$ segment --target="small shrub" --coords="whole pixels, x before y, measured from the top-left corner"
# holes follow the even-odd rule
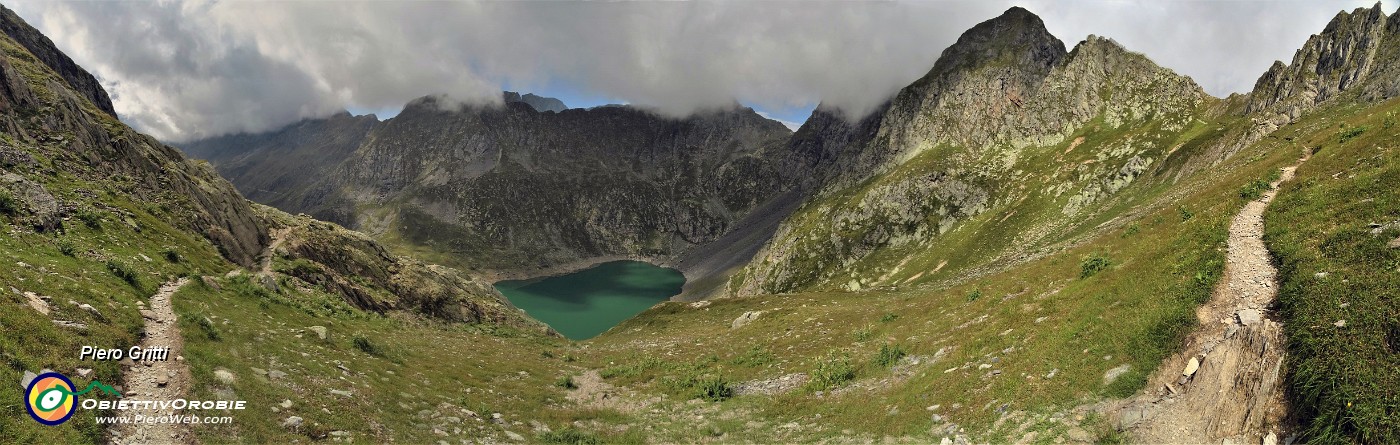
[[[1338,138],[1338,142],[1343,144],[1365,133],[1368,128],[1364,126],[1359,126],[1339,132]]]
[[[973,302],[980,298],[982,294],[979,289],[975,289],[969,293],[966,298],[968,302]]]
[[[1194,215],[1194,213],[1184,207],[1178,207],[1178,211],[1182,222],[1187,221],[1191,219]]]
[[[907,355],[906,351],[900,345],[887,343],[882,345],[874,360],[875,364],[881,367],[888,367],[894,365],[901,359]]]
[[[221,336],[211,320],[207,317],[203,316],[197,316],[196,319],[197,324],[208,339],[215,341],[221,341]]]
[[[562,377],[555,382],[555,386],[569,390],[576,389],[578,385],[574,381],[571,376],[566,375]]]
[[[547,350],[543,350],[541,353],[541,357],[548,359],[556,357],[555,356],[551,351]]]
[[[600,439],[588,433],[583,432],[573,427],[569,427],[554,431],[548,431],[539,436],[540,442],[548,444],[571,445],[596,445],[602,443]]]
[[[898,317],[898,315],[893,313],[886,313],[880,318],[880,322],[887,323],[895,321]]]
[[[162,253],[164,257],[168,262],[173,263],[177,263],[181,262],[182,258],[176,250],[172,248],[166,248]]]
[[[361,335],[355,335],[352,340],[353,345],[358,349],[367,354],[378,357],[385,357],[385,352],[380,347],[375,344],[369,339]]]
[[[837,357],[830,355],[818,363],[816,367],[811,373],[811,379],[808,384],[812,390],[824,390],[846,384],[855,379],[855,369],[848,357]]]
[[[1128,226],[1125,231],[1123,237],[1130,237],[1139,233],[1141,229],[1138,223],[1134,222],[1129,225]]]
[[[134,287],[140,288],[139,280],[136,272],[123,262],[113,259],[106,262],[107,269],[116,276]]]
[[[74,216],[81,221],[88,227],[95,230],[101,229],[101,217],[95,210],[88,208],[81,208],[76,210]]]
[[[699,398],[707,401],[714,402],[722,401],[731,397],[734,395],[734,389],[732,384],[723,377],[719,376],[714,376],[701,379],[697,382],[695,390],[695,395]]]
[[[7,190],[0,190],[0,214],[10,215],[12,216],[20,212],[20,204]]]
[[[77,250],[75,246],[70,240],[66,239],[60,239],[55,242],[59,251],[59,252],[66,256],[75,257]]]
[[[1382,125],[1383,129],[1388,130],[1392,129],[1396,123],[1394,116],[1387,116],[1384,120]]]
[[[853,336],[856,342],[864,342],[870,340],[873,336],[873,332],[870,326],[866,326],[853,332]]]
[[[1085,258],[1081,263],[1081,279],[1086,279],[1108,268],[1112,265],[1110,259],[1105,256],[1096,253]]]

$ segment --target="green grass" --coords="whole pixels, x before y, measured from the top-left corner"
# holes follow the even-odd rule
[[[1239,196],[1243,199],[1252,201],[1260,198],[1264,192],[1269,190],[1272,183],[1280,178],[1280,171],[1274,170],[1265,177],[1252,181],[1244,186],[1239,192]]]
[[[319,301],[340,298],[295,281],[275,291],[249,286],[244,277],[217,278],[218,290],[196,280],[172,297],[186,344],[185,356],[194,378],[193,398],[231,397],[248,401],[249,410],[231,412],[235,422],[227,425],[206,425],[194,431],[203,442],[287,443],[320,440],[332,431],[348,431],[356,441],[375,442],[433,443],[443,438],[432,433],[434,428],[446,431],[454,443],[457,438],[491,438],[504,442],[506,429],[529,436],[529,427],[490,423],[491,413],[503,413],[508,422],[538,421],[560,432],[577,420],[602,419],[625,423],[628,419],[612,413],[564,409],[566,388],[559,386],[561,372],[571,375],[579,368],[556,357],[544,357],[538,350],[574,350],[563,340],[533,335],[496,335],[470,325],[441,323],[410,317],[387,317],[359,310],[323,309]],[[284,429],[279,423],[293,414],[307,420],[301,430]],[[238,376],[233,384],[225,384],[212,376],[220,368]],[[309,330],[310,326],[325,326],[330,334],[324,342]],[[206,318],[220,332],[217,340],[203,333]],[[256,370],[285,372],[284,376],[275,380]],[[621,437],[581,431],[614,443]],[[390,360],[374,354],[391,345]],[[281,409],[282,400],[292,400],[292,408]],[[348,391],[350,396],[332,394],[329,390]],[[448,422],[447,417],[461,418],[461,423]],[[437,415],[419,416],[424,409]]]
[[[1296,125],[1289,136],[1309,147],[1322,147],[1310,160],[1298,169],[1296,179],[1284,185],[1265,215],[1265,241],[1279,263],[1281,287],[1278,299],[1289,344],[1288,379],[1292,405],[1301,417],[1303,438],[1310,443],[1400,443],[1400,250],[1387,245],[1400,236],[1400,226],[1387,224],[1400,220],[1400,137],[1389,131],[1364,131],[1369,127],[1382,127],[1400,107],[1400,102],[1392,101],[1375,109],[1346,109],[1319,113]],[[1333,134],[1337,121],[1350,129]],[[1370,225],[1382,224],[1378,234]]]

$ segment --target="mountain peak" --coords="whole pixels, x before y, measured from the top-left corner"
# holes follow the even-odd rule
[[[531,93],[520,94],[516,92],[506,91],[503,94],[506,103],[522,102],[530,106],[537,111],[542,112],[552,111],[553,112],[561,112],[568,109],[564,102],[556,98],[539,96]]]
[[[947,75],[966,69],[989,65],[1006,64],[1032,71],[1047,71],[1067,54],[1065,45],[1048,31],[1040,17],[1021,7],[1012,7],[999,16],[980,23],[962,34],[956,42],[942,53],[930,75]]]

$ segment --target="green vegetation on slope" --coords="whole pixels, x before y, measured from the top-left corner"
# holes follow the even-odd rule
[[[978,440],[1019,440],[1033,431],[1046,440],[1069,432],[1055,420],[1066,410],[1107,397],[1125,397],[1139,390],[1164,357],[1180,348],[1182,338],[1196,324],[1194,312],[1209,296],[1222,271],[1228,223],[1245,202],[1235,194],[1243,185],[1296,159],[1296,151],[1261,144],[1212,169],[1210,174],[1184,178],[1167,194],[1161,186],[1130,192],[1140,200],[1097,217],[1114,222],[1079,243],[1005,270],[967,280],[935,280],[926,284],[850,292],[811,292],[714,300],[706,304],[665,303],[590,341],[589,358],[609,382],[641,391],[667,391],[667,383],[684,374],[720,375],[741,387],[802,373],[808,384],[770,396],[745,393],[721,402],[724,412],[736,412],[757,419],[741,431],[743,440],[802,441],[841,435],[852,440],[902,437],[915,441],[937,441],[951,424],[977,435]],[[672,427],[667,419],[646,418],[658,425],[649,440],[696,441],[695,433]],[[725,436],[724,418],[708,419],[690,426],[736,440],[741,436]],[[1114,435],[1100,419],[1086,419],[1077,427],[1108,437]],[[730,323],[744,313],[763,311],[749,324],[733,329]],[[1093,274],[1085,274],[1085,258],[1111,258],[1111,262],[1089,261]],[[812,426],[801,429],[781,428],[789,422]],[[1127,371],[1111,379],[1104,375],[1115,368]],[[907,355],[892,360],[894,344]],[[761,344],[763,351],[733,346]],[[751,360],[767,350],[772,358]]]
[[[1400,138],[1390,126],[1400,109],[1400,101],[1393,100],[1382,106],[1371,108],[1352,107],[1317,113],[1281,133],[1318,152],[1298,170],[1296,179],[1283,187],[1266,214],[1266,242],[1280,263],[1280,305],[1289,345],[1289,379],[1294,406],[1303,421],[1305,439],[1312,443],[1400,443],[1400,194]]]
[[[132,203],[102,184],[89,183],[60,172],[46,181],[49,191],[65,202],[94,208],[91,212],[100,223],[97,229],[74,219],[55,232],[38,233],[18,221],[29,212],[21,209],[14,215],[0,216],[0,270],[0,298],[9,309],[0,312],[0,359],[4,359],[0,371],[0,399],[19,402],[24,396],[19,384],[24,373],[51,369],[69,376],[80,388],[95,380],[114,386],[121,383],[121,370],[116,361],[77,360],[82,345],[124,349],[139,343],[143,320],[137,309],[161,283],[174,277],[226,270],[229,266],[209,242],[168,224],[174,216],[161,210],[161,203]],[[63,427],[47,427],[31,420],[22,403],[6,403],[0,410],[0,443],[58,443],[101,442],[104,432],[94,421],[95,416],[113,413],[80,409]],[[162,251],[178,252],[182,261],[173,263],[161,256]],[[120,275],[109,269],[108,264],[120,264]],[[93,369],[87,377],[82,377],[77,368]],[[91,191],[102,198],[86,198]]]

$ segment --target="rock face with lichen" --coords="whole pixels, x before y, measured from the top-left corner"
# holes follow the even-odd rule
[[[835,168],[824,168],[817,195],[783,225],[737,281],[731,283],[730,293],[744,295],[837,286],[853,291],[880,281],[858,272],[866,258],[888,249],[911,248],[938,238],[990,209],[1024,200],[1032,191],[1052,194],[1058,215],[1075,216],[1094,203],[1121,190],[1145,172],[1170,149],[1164,141],[1127,138],[1093,144],[1093,160],[1082,164],[1057,166],[1065,178],[1044,178],[1032,175],[1046,166],[1028,164],[1026,159],[1047,146],[1072,145],[1075,134],[1150,127],[1163,134],[1182,132],[1209,97],[1190,79],[1162,67],[1108,39],[1091,36],[1070,51],[1045,29],[1040,19],[1022,8],[1012,8],[1001,16],[975,26],[946,50],[928,74],[899,92],[887,106],[854,123],[815,114],[793,139],[809,134],[832,135],[800,146],[818,148]]]
[[[1250,96],[1247,111],[1253,113],[1268,111],[1281,114],[1292,120],[1323,102],[1353,91],[1361,99],[1371,101],[1400,96],[1400,66],[1393,62],[1400,60],[1400,11],[1386,17],[1379,1],[1374,7],[1339,13],[1321,33],[1312,35],[1287,66],[1278,60],[1258,80]]]

